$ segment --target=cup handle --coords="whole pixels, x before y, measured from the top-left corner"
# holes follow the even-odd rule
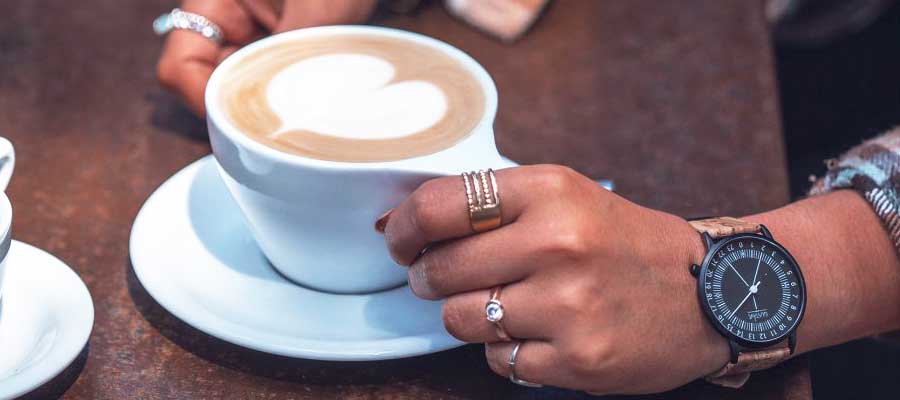
[[[0,191],[5,191],[12,176],[15,164],[15,152],[12,144],[8,139],[0,137]]]

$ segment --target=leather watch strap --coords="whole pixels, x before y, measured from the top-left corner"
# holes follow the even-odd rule
[[[719,238],[732,235],[744,233],[756,233],[760,231],[760,225],[731,217],[717,217],[717,218],[689,221],[690,224],[698,231],[702,233],[707,233],[714,238]]]
[[[739,353],[736,362],[730,362],[717,371],[707,376],[706,381],[723,386],[736,388],[742,386],[749,378],[750,372],[770,368],[790,357],[791,353],[788,342],[784,341],[772,347],[756,350],[746,350]],[[716,218],[688,221],[698,232],[709,234],[712,238],[720,238],[737,234],[748,233],[758,233],[762,230],[760,225],[731,217],[718,217]]]
[[[781,345],[760,350],[741,352],[736,363],[730,362],[719,370],[707,376],[706,381],[728,387],[741,387],[749,378],[750,372],[771,368],[790,357],[791,353],[786,340]]]

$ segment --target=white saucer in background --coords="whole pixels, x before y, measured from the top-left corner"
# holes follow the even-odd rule
[[[445,350],[463,344],[446,333],[441,320],[441,303],[418,300],[406,286],[386,291],[361,295],[330,294],[308,289],[290,282],[274,271],[253,240],[243,217],[218,175],[216,162],[212,156],[207,156],[182,169],[158,188],[144,204],[135,221],[130,240],[130,253],[136,275],[151,296],[168,311],[195,328],[226,341],[259,351],[290,357],[326,360],[376,360],[408,357]]]
[[[27,244],[13,240],[8,256],[6,275],[4,280],[0,302],[0,399],[14,398],[34,390],[59,374],[80,354],[88,340],[93,325],[94,309],[89,292],[79,277],[64,263],[49,253]]]

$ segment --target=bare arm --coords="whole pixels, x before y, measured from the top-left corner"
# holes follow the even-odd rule
[[[808,294],[807,312],[798,332],[798,345],[801,352],[828,346],[879,333],[900,329],[900,264],[895,250],[879,220],[865,200],[853,191],[842,190],[826,195],[813,197],[772,211],[744,218],[766,225],[778,241],[794,255],[806,278]]]

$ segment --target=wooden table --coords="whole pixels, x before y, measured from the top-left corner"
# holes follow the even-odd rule
[[[68,1],[36,0],[5,3],[0,18],[0,134],[13,140],[20,158],[9,193],[15,208],[14,229],[16,239],[36,245],[62,258],[83,277],[95,301],[96,319],[89,346],[66,372],[32,394],[37,398],[60,396],[73,399],[270,398],[320,399],[329,398],[568,398],[587,395],[556,389],[528,390],[492,374],[484,363],[482,347],[475,345],[412,359],[370,363],[335,363],[285,359],[239,348],[206,335],[177,320],[154,301],[136,279],[128,259],[128,240],[132,221],[144,200],[159,184],[188,163],[210,152],[204,122],[191,115],[156,84],[154,67],[163,41],[150,32],[151,19],[175,5],[171,0],[138,1],[104,0]],[[522,163],[565,163],[591,176],[614,178],[621,194],[639,203],[683,215],[744,214],[779,206],[789,199],[770,45],[761,7],[756,2],[711,0],[686,2],[561,0],[553,3],[530,34],[513,46],[499,43],[449,17],[439,4],[430,4],[412,16],[385,16],[374,22],[424,33],[460,47],[484,64],[500,88],[500,109],[495,128],[501,152]],[[696,382],[658,398],[750,398],[809,397],[805,358],[755,376],[743,391],[731,391]]]

